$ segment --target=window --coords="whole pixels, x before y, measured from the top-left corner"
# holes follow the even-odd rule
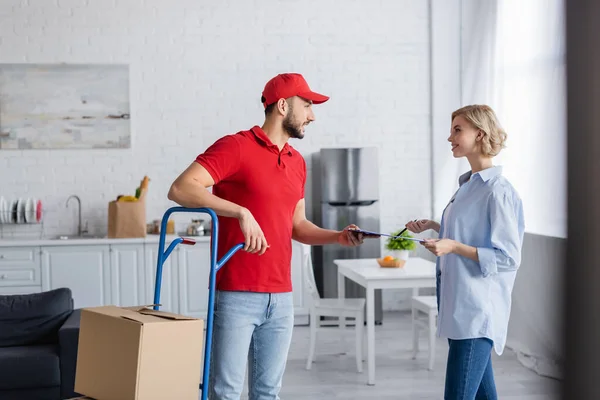
[[[566,199],[567,195],[566,176],[566,95],[564,21],[563,1],[558,0],[504,0],[499,2],[497,37],[496,103],[494,107],[500,120],[508,134],[507,146],[497,158],[496,163],[504,165],[504,174],[514,185],[523,199],[527,232],[556,237],[566,237],[567,223]]]

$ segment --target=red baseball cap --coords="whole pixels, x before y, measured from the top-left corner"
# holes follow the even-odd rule
[[[269,105],[274,103],[283,97],[284,99],[295,96],[298,96],[311,101],[315,104],[325,103],[330,97],[312,91],[309,87],[306,81],[302,75],[297,73],[284,73],[276,76],[267,82],[263,91],[261,100],[265,108]]]

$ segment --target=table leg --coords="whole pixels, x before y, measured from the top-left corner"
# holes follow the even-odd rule
[[[375,385],[375,324],[374,289],[367,287],[366,294],[367,320],[367,358],[368,380],[368,385]]]
[[[338,272],[337,284],[338,298],[341,304],[345,298],[345,276]],[[341,344],[345,350],[345,316],[343,311],[340,311],[338,323],[339,324]]]
[[[344,299],[345,297],[345,279],[344,275],[343,275],[338,272],[337,279],[337,287],[338,299]]]

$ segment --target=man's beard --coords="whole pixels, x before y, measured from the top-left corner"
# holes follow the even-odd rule
[[[304,133],[302,132],[302,128],[303,124],[299,124],[292,116],[292,109],[290,109],[288,115],[287,114],[282,123],[283,130],[291,137],[289,138],[301,139],[304,137]]]

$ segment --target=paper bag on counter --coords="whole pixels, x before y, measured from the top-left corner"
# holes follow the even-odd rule
[[[142,190],[138,201],[128,202],[130,201],[113,201],[109,202],[108,211],[108,238],[139,238],[146,237],[147,228],[146,225],[146,205],[145,201],[146,191]]]

